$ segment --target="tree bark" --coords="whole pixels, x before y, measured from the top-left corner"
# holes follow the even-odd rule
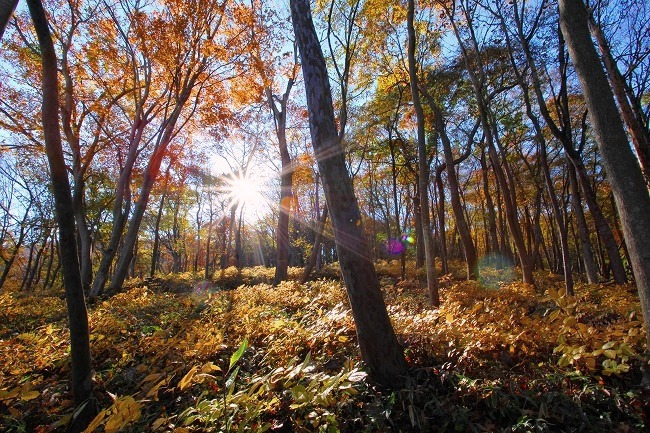
[[[316,266],[317,259],[320,254],[320,249],[322,238],[328,215],[328,209],[327,204],[323,210],[318,222],[316,235],[310,255],[304,269],[303,274],[299,283],[304,284],[308,280],[313,270]]]
[[[276,268],[273,282],[274,286],[287,279],[288,269],[290,243],[289,230],[290,215],[294,198],[292,190],[293,176],[294,171],[292,161],[288,149],[286,134],[287,103],[294,81],[291,77],[287,83],[286,89],[279,102],[279,109],[276,104],[271,88],[266,89],[267,102],[274,118],[276,135],[277,136],[281,159],[280,190],[280,197],[278,223],[276,234]]]
[[[407,367],[402,349],[398,342],[388,315],[363,229],[361,218],[351,179],[347,169],[342,147],[337,132],[326,65],[313,23],[308,0],[291,0],[290,4],[294,31],[300,52],[313,147],[323,180],[326,199],[331,214],[340,266],[353,314],[362,358],[369,368],[371,377],[384,386],[398,386],[402,383]]]
[[[436,103],[432,96],[425,92],[425,95],[434,114],[434,122],[436,130],[442,142],[444,158],[452,210],[454,214],[456,227],[460,236],[466,263],[467,277],[468,280],[475,280],[479,278],[478,257],[469,225],[466,219],[460,195],[460,187],[456,173],[454,157],[452,152],[451,141],[447,133],[442,110]],[[469,140],[467,153],[465,157],[469,156],[470,150],[470,145],[473,140],[473,134]]]
[[[45,13],[40,0],[28,0],[28,5],[40,46],[42,63],[42,119],[46,150],[49,166],[51,183],[55,204],[55,213],[59,229],[59,241],[69,322],[72,376],[71,385],[75,405],[82,410],[72,422],[71,431],[82,431],[94,417],[97,410],[93,395],[92,372],[92,364],[90,348],[88,319],[78,260],[71,192],[62,148],[59,124],[58,81],[57,72],[57,60]]]
[[[416,39],[414,25],[414,0],[409,0],[407,14],[408,46],[407,53],[410,85],[417,123],[417,134],[419,195],[422,231],[423,236],[427,282],[427,289],[432,307],[438,307],[440,302],[437,276],[435,266],[434,241],[430,221],[428,188],[430,171],[426,146],[424,115],[420,98],[415,55]]]
[[[627,91],[628,87],[618,67],[601,27],[591,18],[589,22],[591,33],[595,38],[599,47],[612,90],[618,104],[622,118],[626,125],[634,146],[639,163],[647,185],[650,188],[650,136],[647,129],[644,128],[639,118],[633,109],[633,106],[642,106],[637,99],[632,105],[627,97],[634,98],[633,94]]]
[[[587,9],[581,0],[559,0],[560,26],[581,85],[597,142],[620,215],[621,223],[632,261],[632,266],[638,290],[646,327],[650,330],[650,217],[650,197],[640,168],[630,148],[623,125],[604,71],[589,32]],[[650,355],[650,333],[647,333],[647,351]]]
[[[582,198],[574,166],[567,157],[567,167],[569,178],[571,193],[571,206],[578,230],[578,235],[580,246],[582,253],[582,258],[588,283],[593,284],[598,283],[598,275],[594,256],[593,247],[589,236],[589,232],[582,204]]]
[[[5,30],[9,22],[18,3],[18,0],[0,0],[0,41],[2,38]]]

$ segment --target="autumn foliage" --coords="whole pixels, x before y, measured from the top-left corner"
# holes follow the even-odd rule
[[[273,268],[228,269],[213,281],[203,281],[188,273],[164,279],[130,281],[124,292],[90,306],[90,316],[96,395],[103,409],[88,431],[324,431],[570,431],[581,426],[596,430],[639,431],[648,425],[647,391],[638,386],[645,335],[633,286],[577,285],[575,298],[562,295],[561,282],[554,276],[539,274],[535,277],[544,284],[544,294],[519,282],[499,281],[500,271],[486,268],[483,283],[457,280],[450,274],[441,279],[442,308],[432,310],[412,268],[401,281],[397,263],[378,264],[384,295],[394,325],[410,365],[409,385],[393,392],[381,389],[369,382],[357,354],[355,330],[344,289],[339,280],[322,278],[301,285],[292,279],[272,288]],[[0,361],[0,407],[4,431],[63,431],[74,410],[67,386],[69,363],[65,308],[57,292],[29,296],[6,292],[0,299],[2,357]],[[291,267],[290,277],[299,278],[301,269]]]

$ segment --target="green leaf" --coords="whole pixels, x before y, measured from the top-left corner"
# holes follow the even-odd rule
[[[225,385],[226,389],[230,389],[234,384],[239,370],[239,366],[235,368],[235,369],[226,381]]]
[[[230,359],[229,368],[229,370],[237,363],[242,356],[246,349],[248,345],[248,341],[246,337],[240,345],[236,352],[233,353]]]

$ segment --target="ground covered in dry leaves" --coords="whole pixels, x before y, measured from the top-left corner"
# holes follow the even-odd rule
[[[305,286],[291,280],[274,288],[268,284],[274,270],[256,268],[215,274],[215,281],[202,281],[189,274],[153,280],[132,280],[122,293],[89,306],[96,395],[103,409],[89,430],[112,432],[263,432],[466,432],[587,432],[600,431],[635,432],[648,430],[650,392],[641,386],[645,332],[634,286],[577,285],[575,297],[566,297],[556,276],[539,274],[537,289],[503,279],[503,271],[483,269],[481,282],[461,281],[448,274],[441,279],[442,308],[429,308],[426,295],[419,287],[413,269],[403,281],[395,264],[377,265],[389,311],[411,369],[403,389],[384,390],[369,382],[359,360],[353,323],[345,291],[333,268]],[[19,294],[10,292],[0,295],[0,431],[63,431],[73,412],[68,387],[69,363],[65,305],[60,293]],[[291,275],[296,279],[302,270],[291,269]]]

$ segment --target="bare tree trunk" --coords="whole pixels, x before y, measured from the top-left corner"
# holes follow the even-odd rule
[[[621,219],[621,223],[629,250],[646,328],[650,330],[650,217],[650,199],[643,175],[629,145],[622,122],[606,77],[589,33],[587,9],[581,0],[559,0],[560,26],[582,88],[592,125]],[[650,356],[650,333],[647,333],[647,352]],[[646,371],[646,382],[650,373]]]
[[[154,228],[154,242],[152,252],[152,258],[149,275],[150,278],[153,278],[157,269],[160,253],[160,240],[159,229],[162,218],[163,210],[166,195],[167,194],[163,193],[159,205]]]
[[[1,40],[8,23],[11,18],[16,7],[18,3],[18,0],[0,0],[0,40]]]
[[[74,432],[82,432],[97,412],[96,402],[92,394],[92,361],[90,349],[88,319],[78,260],[71,192],[61,142],[59,126],[59,116],[57,60],[45,13],[40,0],[28,0],[28,4],[40,46],[42,62],[42,90],[43,94],[42,117],[46,151],[50,169],[50,176],[55,205],[55,212],[59,228],[59,240],[69,321],[72,376],[72,390],[75,406],[80,409],[69,429]]]
[[[409,0],[407,14],[408,46],[408,62],[410,85],[417,122],[418,173],[420,208],[427,280],[427,288],[431,305],[437,308],[440,304],[438,282],[435,265],[434,241],[430,222],[428,189],[430,172],[426,144],[424,114],[420,100],[416,61],[415,57],[416,39],[414,25],[414,0]]]
[[[322,238],[328,215],[328,208],[326,205],[323,210],[322,214],[318,222],[316,235],[313,246],[311,251],[310,256],[304,269],[303,274],[300,281],[302,285],[308,280],[316,264],[318,256],[319,257]]]
[[[627,91],[628,87],[612,55],[610,47],[600,26],[591,18],[589,22],[591,33],[595,38],[599,47],[612,90],[618,104],[622,118],[626,125],[635,148],[637,157],[647,184],[650,188],[650,137],[647,129],[643,128],[642,123],[634,111],[632,107],[642,105],[637,101],[632,101],[636,104],[631,104],[627,97],[634,97],[631,92]]]
[[[446,274],[449,273],[447,243],[445,221],[446,223],[445,206],[445,193],[442,178],[443,167],[437,167],[435,177],[435,183],[438,190],[438,233],[440,241],[440,256],[442,268],[442,274]]]
[[[267,102],[273,114],[275,123],[275,129],[281,157],[280,194],[279,212],[276,236],[276,268],[273,282],[274,286],[287,279],[290,243],[289,230],[290,215],[294,199],[292,189],[294,167],[288,149],[286,134],[286,125],[287,105],[290,92],[294,83],[293,78],[288,80],[286,90],[279,102],[280,107],[277,106],[270,88],[266,88],[267,98]]]
[[[590,236],[589,228],[587,223],[582,205],[582,198],[579,187],[574,168],[570,161],[567,161],[571,185],[572,193],[571,199],[573,212],[575,216],[578,232],[578,237],[582,253],[582,259],[588,283],[593,284],[597,284],[599,280],[598,273],[598,266],[596,262],[596,258],[593,245]],[[598,242],[600,242],[600,237],[597,236]]]
[[[488,222],[488,240],[489,250],[495,255],[494,264],[497,269],[501,266],[502,258],[500,255],[500,250],[498,235],[496,213],[494,207],[494,203],[490,192],[487,165],[484,148],[481,153],[480,161],[481,165],[483,181],[483,192],[485,197]]]
[[[402,349],[399,344],[388,316],[364,232],[360,214],[351,179],[348,173],[342,148],[337,132],[326,65],[312,19],[308,0],[290,0],[293,27],[301,57],[313,146],[323,181],[328,207],[331,214],[339,261],[356,326],[358,340],[362,358],[369,368],[372,378],[381,384],[388,386],[400,386],[407,367]]]
[[[452,153],[451,142],[447,133],[442,111],[429,94],[425,93],[429,101],[429,105],[434,112],[434,120],[436,129],[443,145],[443,150],[452,209],[454,214],[456,227],[460,236],[466,263],[467,277],[468,280],[475,280],[479,278],[478,257],[472,237],[470,228],[465,215],[460,195],[460,188],[455,168],[456,162]],[[471,147],[468,145],[468,151],[465,157],[469,156]],[[469,142],[473,141],[473,135]]]

